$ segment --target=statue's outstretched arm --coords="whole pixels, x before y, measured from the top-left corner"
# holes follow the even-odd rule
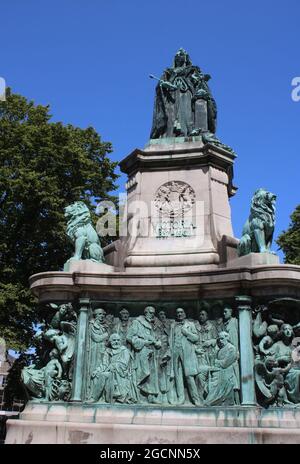
[[[159,84],[163,89],[165,89],[173,91],[177,90],[177,87],[173,84],[168,81],[162,80],[161,81],[160,79]]]

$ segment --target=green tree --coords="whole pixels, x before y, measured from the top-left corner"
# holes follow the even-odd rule
[[[6,102],[0,102],[0,336],[4,337],[9,348],[23,350],[31,346],[36,324],[43,321],[45,316],[45,309],[40,307],[29,290],[28,281],[29,276],[38,272],[59,270],[70,256],[72,248],[65,234],[64,206],[82,199],[94,212],[96,203],[103,199],[114,199],[110,194],[116,187],[115,182],[118,176],[115,172],[116,164],[109,159],[108,155],[112,150],[110,143],[104,142],[93,128],[82,129],[69,124],[65,125],[60,122],[52,122],[48,106],[36,105],[22,96],[11,93],[8,89]]]
[[[292,264],[300,265],[300,205],[298,205],[294,211],[291,216],[291,222],[288,229],[282,232],[278,238],[277,243],[285,255],[285,263]]]

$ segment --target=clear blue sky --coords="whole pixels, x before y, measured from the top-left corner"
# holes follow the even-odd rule
[[[45,1],[35,0],[0,0],[1,75],[12,89],[39,103],[50,104],[53,119],[83,127],[94,126],[104,140],[111,141],[114,148],[113,159],[120,160],[136,147],[142,148],[147,142],[151,125],[155,83],[148,78],[149,73],[160,75],[164,68],[171,64],[175,52],[182,46],[188,51],[194,63],[213,76],[210,85],[218,106],[218,137],[236,150],[238,157],[235,166],[235,183],[239,188],[237,195],[231,201],[234,232],[238,238],[249,211],[250,198],[257,187],[265,187],[278,195],[276,235],[288,226],[290,213],[300,201],[299,195],[300,171],[300,104],[291,99],[291,79],[300,75],[299,36],[300,0],[254,0],[247,2],[236,0],[58,0]],[[119,180],[120,190],[124,189],[125,179],[123,175]]]

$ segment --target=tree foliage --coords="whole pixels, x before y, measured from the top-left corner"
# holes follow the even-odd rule
[[[113,198],[109,195],[116,187],[115,182],[118,176],[115,172],[116,164],[109,159],[108,155],[112,150],[110,143],[104,142],[93,128],[82,129],[69,124],[65,125],[60,122],[52,122],[48,106],[36,105],[22,96],[12,93],[8,90],[6,102],[0,102],[0,336],[4,337],[9,348],[22,351],[31,345],[35,324],[44,320],[43,309],[39,307],[28,286],[28,276],[39,272],[59,270],[70,256],[72,247],[68,242],[65,231],[64,207],[75,201],[83,200],[93,212],[98,200]]]
[[[291,222],[288,229],[282,232],[278,238],[277,243],[285,255],[285,263],[292,264],[300,265],[300,205],[298,205],[294,211],[291,216]]]

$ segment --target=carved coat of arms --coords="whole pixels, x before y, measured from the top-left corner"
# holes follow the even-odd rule
[[[195,201],[195,193],[191,186],[184,182],[180,181],[171,181],[162,185],[158,190],[155,197],[155,205],[157,209],[158,209],[162,216],[169,217],[174,217],[183,216],[185,212],[189,211],[192,207]]]
[[[159,222],[154,225],[157,237],[161,238],[174,237],[185,237],[193,235],[194,226],[191,220],[191,218],[187,219],[186,214],[192,207],[195,202],[195,193],[191,186],[184,182],[180,181],[171,181],[160,186],[156,193],[155,200],[155,207],[158,209],[160,218]]]

